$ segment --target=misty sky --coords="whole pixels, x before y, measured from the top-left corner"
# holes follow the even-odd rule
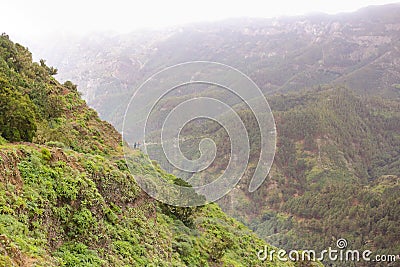
[[[234,1],[230,0],[203,0],[193,1],[171,0],[157,1],[153,0],[129,1],[115,0],[111,1],[75,0],[64,1],[46,0],[28,1],[15,0],[11,1],[7,0],[0,3],[1,12],[0,19],[0,31],[17,36],[33,37],[48,33],[65,31],[75,33],[86,33],[90,31],[101,31],[108,30],[124,33],[143,28],[154,28],[194,22],[219,20],[234,17],[274,17],[284,15],[297,15],[318,12],[333,13],[355,11],[361,7],[396,2],[396,0],[309,0],[305,1],[293,0],[277,0],[273,1],[259,0]]]

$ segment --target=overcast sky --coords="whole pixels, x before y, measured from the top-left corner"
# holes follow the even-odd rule
[[[38,35],[62,31],[78,33],[85,33],[91,31],[97,31],[110,30],[124,33],[143,28],[154,28],[194,22],[219,20],[234,17],[274,17],[284,15],[298,15],[316,12],[323,12],[332,14],[342,12],[354,11],[362,7],[370,5],[377,5],[396,2],[396,0],[288,0],[247,0],[243,1],[227,0],[200,0],[194,1],[186,0],[166,0],[162,1],[150,0],[133,0],[129,1],[115,0],[111,1],[75,0],[64,1],[48,0],[25,1],[19,0],[2,0],[0,4],[0,31],[16,36],[34,37]]]

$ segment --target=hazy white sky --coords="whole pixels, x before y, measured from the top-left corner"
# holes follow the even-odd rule
[[[162,1],[152,0],[133,0],[129,1],[117,0],[110,1],[76,0],[63,1],[47,0],[25,0],[2,0],[0,4],[0,31],[15,35],[26,35],[33,36],[44,33],[64,31],[82,33],[94,30],[112,30],[122,32],[128,32],[136,29],[169,26],[191,22],[210,21],[233,17],[272,17],[284,15],[297,15],[314,12],[337,13],[357,10],[361,7],[396,2],[396,0],[285,0],[276,0],[272,1],[266,0],[199,0],[195,1],[187,0],[166,0]]]

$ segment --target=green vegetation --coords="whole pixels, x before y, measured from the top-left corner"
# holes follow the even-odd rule
[[[12,43],[4,33],[0,38],[1,135],[0,140],[0,266],[205,266],[296,266],[292,263],[270,262],[261,262],[255,254],[267,244],[242,224],[224,214],[216,204],[195,208],[179,208],[164,205],[147,196],[137,185],[132,175],[152,175],[183,184],[183,181],[153,166],[148,158],[138,151],[133,151],[133,174],[129,172],[122,153],[121,137],[108,123],[101,121],[93,110],[88,108],[80,98],[75,85],[69,82],[61,85],[52,76],[57,70],[46,66],[44,61],[32,63],[30,53],[20,45]]]
[[[332,239],[347,238],[352,248],[369,249],[379,254],[399,254],[400,212],[398,204],[400,200],[400,140],[398,136],[400,129],[400,106],[398,100],[386,100],[378,98],[357,96],[345,89],[329,89],[287,96],[277,96],[270,101],[277,112],[278,130],[283,138],[279,139],[278,150],[274,169],[268,184],[278,184],[277,189],[267,189],[267,184],[263,190],[269,204],[259,216],[257,220],[251,223],[253,229],[262,237],[275,245],[297,249],[304,248],[314,248],[323,249],[334,244]],[[288,152],[295,157],[288,157]]]
[[[348,89],[326,86],[302,92],[270,97],[269,102],[274,112],[278,134],[278,144],[274,163],[269,177],[259,190],[253,193],[247,192],[247,186],[259,153],[257,149],[257,127],[248,127],[252,150],[248,173],[233,192],[219,201],[223,210],[248,225],[262,238],[277,246],[289,249],[316,249],[321,250],[335,246],[335,239],[346,238],[353,248],[368,249],[381,254],[398,254],[400,249],[400,211],[399,206],[400,194],[400,105],[398,100],[392,100],[375,97],[357,96]],[[185,127],[186,131],[182,131],[184,139],[191,140],[192,148],[184,150],[191,156],[196,149],[198,140],[206,134],[217,142],[218,150],[229,151],[229,142],[212,123],[205,121]],[[204,178],[218,175],[226,165],[222,157],[217,157],[212,168],[203,174]],[[241,116],[247,126],[256,124],[255,119],[243,112]]]
[[[164,211],[165,206],[155,201],[142,192],[128,171],[120,169],[117,161],[94,155],[77,153],[71,150],[63,151],[56,148],[51,149],[29,145],[18,145],[8,144],[0,147],[3,172],[0,177],[0,232],[7,245],[0,246],[2,256],[0,266],[7,265],[7,262],[23,266],[171,266],[212,266],[216,265],[231,266],[287,266],[282,263],[259,262],[255,253],[266,244],[243,225],[228,217],[214,204],[195,209],[188,213],[174,207],[174,213]],[[143,155],[138,155],[137,169],[153,175],[160,175]]]
[[[118,149],[119,136],[113,127],[99,120],[95,111],[87,107],[84,101],[80,98],[75,85],[67,81],[63,87],[51,76],[55,74],[54,68],[46,66],[43,59],[40,64],[32,62],[32,55],[27,49],[18,44],[14,44],[9,40],[7,35],[3,34],[0,39],[0,135],[11,142],[20,141],[34,142],[40,144],[55,142],[64,146],[83,153],[96,153],[104,155]],[[109,138],[101,138],[107,136]]]
[[[167,66],[191,60],[211,60],[231,65],[249,75],[267,96],[276,120],[278,132],[278,146],[275,161],[269,177],[260,189],[250,195],[246,189],[259,153],[257,149],[259,141],[256,123],[248,111],[242,109],[240,115],[250,130],[251,149],[251,162],[242,183],[219,203],[223,210],[249,226],[261,237],[274,245],[288,249],[324,249],[335,244],[335,239],[342,237],[347,239],[352,248],[372,250],[377,253],[400,253],[399,187],[400,161],[399,55],[399,4],[372,7],[353,13],[334,16],[318,14],[299,18],[232,20],[210,24],[191,25],[175,31],[113,36],[90,36],[78,41],[87,44],[84,51],[70,39],[52,43],[53,47],[43,51],[58,51],[53,60],[61,65],[63,78],[78,77],[80,84],[91,84],[91,90],[84,93],[90,105],[95,106],[102,116],[117,127],[121,126],[124,111],[132,92],[126,88],[137,88],[144,79]],[[64,98],[65,106],[74,113],[72,117],[49,118],[44,111],[24,112],[33,108],[22,92],[13,96],[16,102],[27,101],[26,105],[20,107],[15,122],[24,120],[24,116],[36,123],[26,124],[23,133],[16,133],[12,125],[8,125],[9,130],[1,135],[7,138],[28,138],[34,132],[36,142],[54,147],[71,148],[78,152],[106,154],[112,150],[102,143],[110,140],[85,129],[87,124],[103,129],[85,120],[76,105],[76,86],[68,81],[64,86],[69,92]],[[226,133],[210,122],[196,122],[185,127],[182,132],[187,141],[183,141],[183,151],[190,159],[198,156],[198,141],[203,137],[212,138],[218,142],[217,160],[201,178],[212,179],[226,167],[229,150]],[[163,214],[180,221],[190,229],[197,223],[192,215],[200,212],[159,206]],[[173,245],[184,255],[196,255],[190,250],[192,242],[185,237],[180,245]],[[181,100],[173,96],[160,102],[160,109],[169,108]],[[3,77],[8,84],[17,82],[8,74]],[[8,58],[7,62],[17,71],[19,64]],[[38,117],[52,122],[48,125],[36,122]],[[213,96],[218,97],[226,103],[230,101],[214,92]],[[62,66],[62,62],[66,57],[70,64]],[[51,74],[51,69],[45,68],[44,73]],[[230,242],[221,245],[230,248]],[[81,136],[91,137],[89,142]],[[117,162],[122,170],[124,164]]]

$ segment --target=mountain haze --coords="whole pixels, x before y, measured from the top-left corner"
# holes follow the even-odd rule
[[[228,64],[248,74],[266,94],[295,91],[321,84],[345,85],[359,93],[379,95],[386,97],[399,97],[400,13],[400,4],[366,7],[354,13],[346,13],[335,15],[317,14],[301,17],[284,17],[276,19],[232,19],[219,22],[192,24],[160,31],[144,31],[121,35],[109,34],[94,34],[83,37],[65,36],[50,42],[32,43],[32,48],[60,70],[59,79],[75,81],[89,105],[95,108],[103,118],[111,122],[119,128],[123,112],[132,93],[146,78],[165,67],[192,60],[208,60]]]

